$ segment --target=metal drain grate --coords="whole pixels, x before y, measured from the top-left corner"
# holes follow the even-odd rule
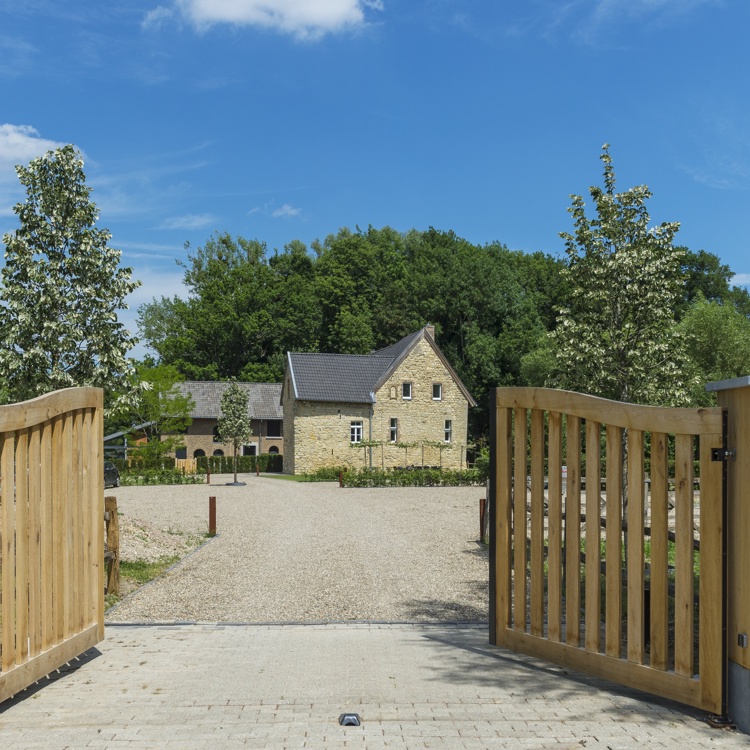
[[[361,720],[359,715],[355,713],[342,713],[339,717],[339,724],[342,726],[361,726]]]

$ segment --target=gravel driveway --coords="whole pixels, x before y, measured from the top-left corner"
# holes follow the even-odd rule
[[[194,534],[207,531],[209,494],[217,497],[217,535],[161,578],[135,592],[107,614],[107,622],[182,621],[238,622],[369,621],[487,621],[488,553],[478,541],[478,504],[484,488],[341,489],[332,483],[300,483],[250,475],[242,477],[247,486],[205,485],[158,487],[121,487],[114,491],[120,512],[162,528]]]

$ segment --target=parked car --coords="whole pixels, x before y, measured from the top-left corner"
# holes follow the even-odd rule
[[[109,461],[104,461],[104,487],[119,487],[120,482],[119,471],[116,465]]]

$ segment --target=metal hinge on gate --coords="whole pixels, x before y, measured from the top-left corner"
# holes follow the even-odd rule
[[[721,462],[736,459],[736,449],[715,448],[711,448],[711,460]]]

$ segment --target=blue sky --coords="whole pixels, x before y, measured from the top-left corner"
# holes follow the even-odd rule
[[[87,176],[104,225],[143,285],[131,298],[130,325],[137,305],[155,296],[182,292],[176,259],[185,258],[184,242],[199,246],[216,230],[265,241],[271,251],[297,238],[308,244],[345,226],[450,229],[476,243],[499,241],[515,249],[563,254],[559,232],[570,230],[569,196],[601,182],[600,146],[609,142],[620,189],[647,183],[655,195],[649,203],[653,222],[681,221],[678,244],[715,253],[737,273],[736,283],[750,283],[746,222],[750,197],[750,99],[748,95],[750,6],[747,0],[279,0],[139,0],[105,3],[78,0],[0,0],[0,233],[16,227],[11,208],[22,196],[13,167],[59,144],[72,143],[84,154]]]

